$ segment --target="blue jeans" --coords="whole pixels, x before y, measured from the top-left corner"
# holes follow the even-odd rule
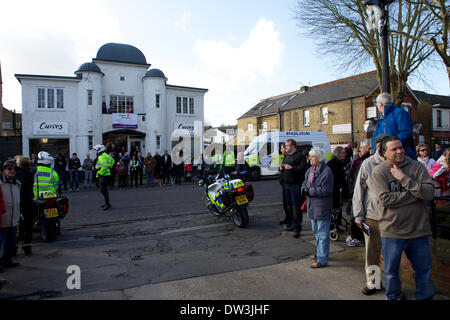
[[[70,188],[73,189],[73,183],[75,179],[76,188],[78,189],[79,187],[79,175],[78,171],[72,171],[71,169],[70,174]]]
[[[93,171],[91,170],[85,170],[85,182],[84,186],[87,187],[87,186],[90,187],[92,183],[92,181]]]
[[[146,172],[147,181],[147,185],[153,184],[154,178],[154,172]]]
[[[17,234],[17,227],[3,227],[0,231],[0,264],[3,265],[10,263],[14,255],[15,251],[16,242]]]
[[[317,261],[321,264],[328,265],[328,257],[330,245],[330,240],[329,236],[330,226],[331,220],[329,219],[325,220],[311,219],[312,228],[317,244]]]
[[[415,273],[416,292],[415,295],[416,299],[419,300],[430,298],[435,295],[434,285],[431,277],[432,269],[432,259],[428,236],[424,237],[411,239],[403,239],[381,238],[382,244],[382,250],[384,258],[385,270],[385,281],[386,289],[385,293],[388,300],[397,300],[400,296],[401,284],[399,275],[399,271],[402,253],[404,250],[407,257],[410,261]]]

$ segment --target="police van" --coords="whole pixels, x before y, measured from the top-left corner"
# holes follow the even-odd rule
[[[244,158],[250,169],[250,175],[252,179],[257,179],[261,176],[266,176],[275,175],[279,173],[278,169],[283,160],[283,155],[280,154],[280,148],[283,143],[290,139],[296,140],[297,145],[297,149],[306,153],[313,147],[317,147],[321,149],[326,157],[327,161],[331,159],[332,153],[330,143],[326,134],[322,131],[318,130],[319,131],[305,132],[296,131],[282,132],[270,132],[260,135],[254,139],[244,153]]]

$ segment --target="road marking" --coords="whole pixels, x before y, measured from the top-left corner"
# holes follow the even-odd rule
[[[161,236],[171,234],[181,233],[185,232],[194,231],[205,229],[209,229],[230,225],[233,225],[228,222],[226,223],[214,224],[197,226],[193,227],[177,229],[158,233],[148,234],[149,235],[156,236],[160,235]],[[57,241],[58,244],[76,242],[84,242],[98,240],[113,240],[115,239],[107,238],[103,239],[99,239],[94,236],[90,237],[87,237],[75,239]],[[40,245],[44,246],[47,244],[42,243],[38,243],[34,246],[40,246]],[[134,235],[129,235],[132,236]]]
[[[185,232],[190,231],[194,231],[203,229],[207,229],[211,228],[224,226],[229,225],[230,225],[229,221],[228,223],[215,224],[198,226],[186,228],[177,229],[159,233],[159,235],[165,235],[169,234]]]

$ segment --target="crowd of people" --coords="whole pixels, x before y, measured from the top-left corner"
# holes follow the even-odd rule
[[[396,107],[390,94],[382,93],[376,99],[378,111],[381,115],[372,139],[372,143],[368,140],[361,141],[357,152],[354,156],[351,146],[334,148],[331,160],[326,163],[323,152],[318,148],[313,148],[306,154],[297,148],[295,140],[287,140],[280,150],[284,157],[280,170],[280,183],[282,187],[284,219],[280,223],[293,233],[293,238],[299,238],[302,228],[302,213],[306,212],[311,221],[312,229],[317,245],[317,253],[310,258],[315,261],[310,268],[322,268],[327,266],[330,243],[330,228],[331,222],[339,224],[342,218],[343,198],[347,199],[347,205],[350,209],[351,220],[346,241],[348,246],[366,245],[365,263],[366,282],[361,292],[365,295],[371,295],[384,289],[381,279],[376,280],[376,270],[380,270],[380,258],[383,254],[385,269],[384,273],[385,295],[388,300],[404,300],[399,274],[400,264],[403,251],[410,261],[415,273],[416,287],[415,297],[419,300],[432,299],[435,294],[434,284],[431,277],[432,263],[429,241],[431,230],[427,206],[433,201],[435,196],[449,196],[450,160],[450,149],[444,150],[437,143],[433,159],[427,145],[423,144],[414,147],[411,118],[407,112],[401,108]],[[372,144],[374,153],[369,152]]]
[[[150,152],[144,157],[140,151],[135,149],[130,152],[125,151],[125,147],[119,150],[113,143],[107,150],[107,153],[115,160],[108,181],[108,185],[110,189],[118,189],[122,190],[127,188],[158,185],[160,186],[177,184],[181,183],[182,179],[185,175],[185,167],[190,165],[183,162],[179,164],[173,163],[170,155],[166,149],[161,156],[157,151],[154,155]],[[84,175],[84,183],[82,188],[90,188],[94,186],[99,187],[99,181],[96,177],[97,168],[95,168],[98,158],[92,159],[88,153],[82,164],[75,152],[68,161],[62,153],[58,153],[55,159],[54,169],[58,174],[62,183],[62,187],[64,191],[76,191],[80,190],[80,177],[82,172]]]
[[[421,144],[414,148],[411,119],[406,111],[396,107],[390,94],[382,93],[376,98],[377,106],[381,115],[374,133],[372,143],[368,140],[361,141],[355,157],[351,146],[334,148],[331,160],[327,162],[321,148],[301,149],[293,139],[286,140],[280,151],[284,158],[279,168],[283,202],[284,220],[279,222],[298,239],[301,235],[304,211],[309,216],[317,246],[316,254],[310,257],[314,261],[310,268],[322,268],[327,266],[330,244],[330,228],[332,220],[339,225],[342,218],[343,198],[347,198],[351,206],[351,218],[349,236],[346,241],[349,246],[366,245],[366,274],[367,280],[361,292],[370,296],[384,287],[373,278],[374,267],[380,267],[380,255],[384,257],[385,294],[388,300],[404,299],[399,274],[401,256],[404,251],[415,272],[417,299],[432,299],[435,293],[431,272],[432,265],[429,237],[431,233],[427,207],[434,196],[449,196],[450,160],[450,149],[444,150],[437,143],[433,158],[427,145]],[[82,169],[85,177],[84,187],[89,188],[95,181],[105,199],[104,210],[111,208],[108,190],[117,184],[119,189],[143,186],[144,173],[147,185],[152,185],[157,178],[159,186],[180,182],[184,172],[184,164],[175,164],[166,150],[163,155],[147,153],[145,158],[137,148],[129,153],[124,148],[120,151],[114,146],[95,145],[93,149],[98,155],[93,161],[88,154],[82,163],[75,152],[68,162],[61,153],[54,160],[54,174],[50,166],[53,162],[53,157],[45,152],[30,157],[20,156],[3,163],[0,178],[0,269],[18,266],[14,259],[20,242],[25,255],[30,254],[32,245],[32,209],[36,194],[36,177],[53,188],[54,181],[58,181],[67,190],[66,172],[69,172],[70,190],[79,190],[79,174]],[[239,152],[237,164],[233,153],[226,152],[213,156],[213,167],[223,169],[237,178],[249,170],[243,161],[243,154]],[[176,156],[183,158],[181,150]],[[0,279],[0,287],[5,280]]]

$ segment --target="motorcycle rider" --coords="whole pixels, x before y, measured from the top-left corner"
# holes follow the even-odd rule
[[[57,196],[56,192],[59,190],[60,184],[60,180],[58,175],[56,171],[50,168],[54,161],[54,159],[48,152],[42,151],[38,155],[38,164],[33,186],[34,200],[36,200],[43,197],[45,192],[54,191],[54,196],[50,195],[45,198],[56,198]]]
[[[95,145],[93,148],[97,153],[98,160],[95,167],[97,171],[96,178],[99,179],[100,185],[100,191],[105,199],[105,204],[101,206],[104,210],[108,210],[112,207],[110,201],[108,190],[108,179],[111,174],[111,169],[114,164],[114,160],[111,156],[106,153],[106,147],[103,145]]]

